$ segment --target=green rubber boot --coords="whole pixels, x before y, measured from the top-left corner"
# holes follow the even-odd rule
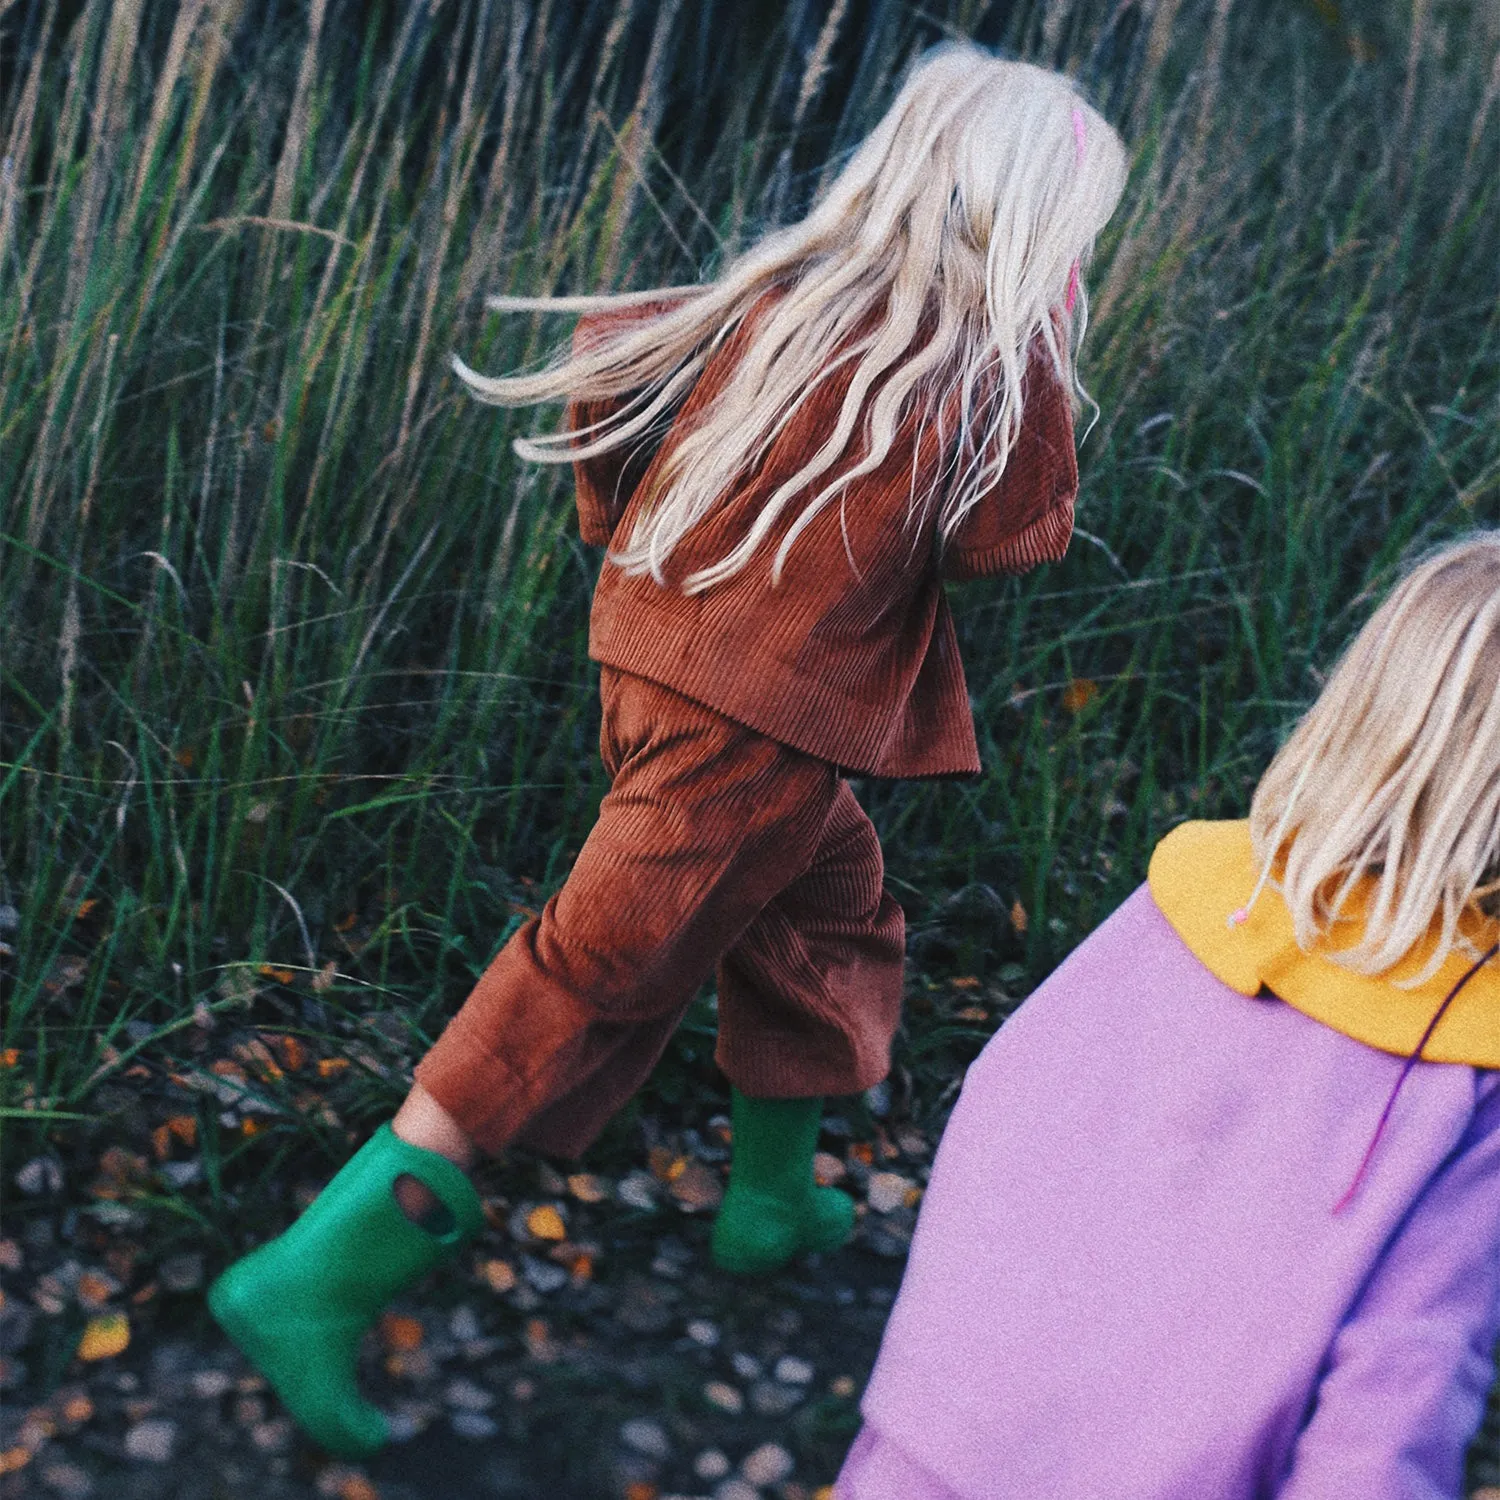
[[[338,1457],[366,1457],[389,1439],[385,1418],[357,1389],[356,1366],[361,1340],[388,1302],[432,1267],[454,1255],[484,1224],[480,1199],[464,1171],[449,1159],[400,1139],[385,1122],[333,1178],[307,1210],[285,1232],[231,1265],[211,1285],[206,1300],[216,1321],[271,1384],[293,1418],[312,1439]],[[408,1173],[425,1184],[440,1201],[441,1232],[413,1223],[396,1202],[393,1188],[398,1177]]]
[[[849,1240],[856,1217],[852,1200],[836,1188],[815,1186],[812,1169],[823,1099],[751,1099],[732,1089],[732,1161],[730,1182],[712,1233],[712,1255],[721,1269],[739,1273],[765,1273],[779,1269],[800,1254],[838,1249]]]

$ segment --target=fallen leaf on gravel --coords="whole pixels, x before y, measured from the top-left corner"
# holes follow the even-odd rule
[[[58,1406],[58,1412],[64,1423],[75,1427],[88,1421],[94,1414],[94,1405],[88,1394],[75,1389],[59,1400],[55,1396]]]
[[[1026,909],[1020,900],[1016,899],[1013,904],[1009,916],[1011,925],[1015,933],[1019,935],[1025,933],[1029,925],[1029,917]]]
[[[258,1038],[236,1044],[231,1047],[232,1056],[263,1081],[277,1080],[284,1076],[283,1070],[274,1057],[266,1043]]]
[[[561,1215],[553,1205],[542,1205],[529,1212],[526,1221],[526,1228],[533,1238],[550,1241],[564,1241],[568,1235]]]
[[[292,970],[281,967],[263,964],[257,967],[256,971],[259,976],[271,979],[283,985],[290,985],[294,980],[295,976]]]
[[[379,1325],[381,1342],[388,1350],[398,1352],[415,1349],[421,1344],[424,1336],[422,1324],[414,1317],[387,1312],[381,1317]]]
[[[671,1168],[677,1159],[676,1155],[664,1147],[652,1147],[648,1155],[648,1165],[651,1172],[658,1180],[666,1181],[670,1179]]]
[[[526,1322],[523,1338],[530,1356],[539,1362],[550,1363],[558,1357],[558,1350],[546,1320],[539,1318],[532,1318]]]
[[[306,1049],[298,1038],[289,1034],[277,1034],[267,1038],[286,1071],[298,1071],[306,1064]]]
[[[513,1267],[506,1261],[494,1258],[483,1261],[479,1268],[481,1275],[492,1291],[501,1294],[511,1291],[517,1285],[517,1276]]]
[[[582,1202],[591,1204],[603,1201],[609,1194],[608,1184],[601,1177],[584,1173],[567,1177],[567,1186],[573,1197]]]
[[[0,1067],[8,1069],[16,1066],[20,1057],[19,1049],[12,1047],[0,1050]]]
[[[0,1452],[0,1475],[8,1474],[17,1471],[25,1466],[30,1460],[32,1455],[25,1447],[16,1446]]]
[[[961,976],[949,979],[949,983],[952,988],[963,990],[970,990],[978,988],[980,984],[979,978],[972,976]]]
[[[76,1289],[76,1294],[80,1303],[86,1308],[98,1308],[103,1306],[111,1296],[122,1290],[121,1286],[111,1278],[106,1277],[95,1271],[89,1271],[80,1276]]]
[[[989,1013],[984,1007],[975,1005],[966,1007],[956,1012],[954,1016],[956,1020],[973,1023],[983,1023],[989,1019]]]
[[[656,1485],[645,1481],[635,1481],[628,1485],[625,1492],[625,1500],[657,1500],[660,1495],[660,1491]]]
[[[317,1063],[317,1070],[320,1077],[327,1078],[349,1067],[351,1062],[345,1057],[320,1058]]]
[[[865,1166],[872,1164],[874,1157],[874,1150],[873,1145],[867,1142],[855,1142],[848,1149],[848,1157]]]
[[[130,1330],[127,1315],[117,1312],[89,1319],[76,1351],[77,1357],[85,1361],[95,1361],[115,1356],[124,1351],[130,1341]]]

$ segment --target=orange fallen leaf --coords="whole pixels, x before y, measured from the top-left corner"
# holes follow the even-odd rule
[[[246,1075],[243,1068],[236,1063],[225,1059],[219,1059],[210,1064],[209,1072],[217,1076],[233,1079],[239,1081],[245,1081]]]
[[[399,1352],[414,1350],[421,1345],[424,1335],[422,1324],[414,1317],[387,1312],[380,1318],[379,1329],[381,1340],[388,1350]]]
[[[74,911],[75,918],[80,919],[87,917],[89,913],[98,906],[98,898],[89,898],[78,903]]]
[[[848,1149],[848,1156],[864,1165],[872,1165],[874,1158],[874,1148],[869,1142],[855,1142]]]
[[[1062,702],[1065,709],[1076,714],[1093,702],[1099,692],[1098,683],[1089,679],[1075,679],[1067,684],[1063,691]]]
[[[192,768],[195,760],[194,751],[190,748],[185,748],[176,753],[174,758],[179,766],[186,770]]]
[[[659,1179],[664,1181],[669,1180],[669,1173],[675,1158],[673,1153],[665,1148],[659,1146],[651,1148],[648,1154],[648,1166],[652,1173]]]
[[[317,1063],[317,1071],[320,1077],[327,1078],[349,1067],[349,1059],[342,1057],[320,1058]]]
[[[23,1446],[15,1446],[0,1452],[0,1475],[8,1474],[19,1470],[29,1463],[32,1456],[30,1451]]]
[[[88,1321],[76,1351],[77,1357],[85,1361],[95,1361],[116,1356],[129,1346],[130,1332],[128,1318],[122,1311],[92,1318]]]
[[[567,1186],[573,1197],[584,1203],[597,1203],[603,1201],[608,1195],[608,1191],[601,1178],[591,1174],[575,1174],[567,1178]]]
[[[593,1272],[593,1258],[586,1253],[577,1257],[572,1263],[570,1271],[574,1283],[581,1283],[591,1280]]]
[[[74,1426],[80,1425],[93,1417],[95,1409],[92,1400],[82,1392],[69,1395],[61,1404],[60,1415],[67,1424]]]
[[[644,1481],[634,1481],[627,1485],[625,1492],[625,1500],[659,1500],[660,1490],[655,1484]]]
[[[289,1071],[299,1071],[306,1063],[306,1051],[298,1038],[288,1034],[280,1034],[269,1039],[283,1067]]]
[[[566,1239],[567,1231],[563,1220],[557,1209],[551,1205],[544,1204],[532,1210],[526,1220],[526,1226],[529,1233],[537,1239],[560,1242]]]
[[[336,932],[343,933],[350,931],[355,925],[357,921],[357,913],[350,912],[333,924]]]
[[[973,1005],[965,1007],[955,1013],[954,1019],[974,1023],[982,1023],[989,1019],[989,1012],[982,1006]]]
[[[166,1125],[171,1134],[184,1144],[191,1148],[196,1144],[197,1128],[196,1116],[189,1115],[181,1115],[167,1118]]]
[[[258,965],[256,972],[262,977],[271,979],[283,985],[289,985],[294,981],[295,975],[293,970],[267,964]]]
[[[170,1151],[170,1132],[167,1126],[164,1124],[152,1129],[151,1136],[153,1151],[158,1161],[165,1161]]]
[[[950,979],[949,983],[952,988],[963,990],[970,990],[978,988],[980,984],[979,978],[972,976],[960,976]]]
[[[532,1318],[527,1321],[523,1335],[524,1342],[531,1357],[541,1362],[549,1362],[556,1358],[557,1352],[548,1323],[542,1318]]]
[[[373,1483],[366,1477],[357,1473],[349,1475],[343,1479],[337,1491],[338,1500],[379,1500],[379,1492]]]
[[[1013,904],[1009,916],[1013,930],[1019,935],[1024,934],[1029,926],[1029,917],[1026,909],[1020,900],[1016,899]]]
[[[97,1308],[105,1304],[116,1288],[107,1280],[96,1272],[87,1271],[80,1275],[76,1287],[76,1294],[80,1303],[86,1307]]]
[[[0,1050],[0,1067],[11,1068],[17,1065],[20,1057],[19,1049],[12,1047]]]

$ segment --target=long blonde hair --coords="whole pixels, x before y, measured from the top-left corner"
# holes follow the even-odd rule
[[[497,309],[608,310],[667,295],[676,304],[528,375],[487,379],[453,356],[453,368],[479,400],[501,406],[631,395],[616,416],[590,428],[515,441],[517,454],[540,463],[567,463],[647,440],[667,422],[712,355],[770,287],[785,290],[756,321],[753,338],[727,386],[669,452],[629,542],[610,559],[631,573],[650,572],[659,583],[672,548],[759,462],[800,405],[838,368],[853,366],[847,393],[827,439],[767,500],[744,538],[724,558],[684,579],[684,592],[698,592],[740,571],[795,497],[809,496],[775,554],[773,583],[796,536],[857,477],[881,466],[915,400],[937,415],[957,409],[956,473],[938,518],[945,541],[1001,474],[1021,427],[1028,352],[1038,339],[1065,389],[1081,394],[1072,363],[1088,312],[1077,273],[1123,192],[1127,160],[1119,137],[1063,77],[1032,65],[999,60],[971,44],[944,44],[921,57],[890,108],[804,220],[766,235],[711,283],[617,296],[488,299]],[[826,479],[861,426],[868,441],[859,462]]]
[[[1355,639],[1320,695],[1262,776],[1252,802],[1249,827],[1264,886],[1273,865],[1284,862],[1278,882],[1304,949],[1328,934],[1357,888],[1372,879],[1362,935],[1357,944],[1334,947],[1329,956],[1363,974],[1383,974],[1409,954],[1441,918],[1436,948],[1409,984],[1420,984],[1438,971],[1452,950],[1474,948],[1458,932],[1464,912],[1494,916],[1500,891],[1500,531],[1488,531],[1442,549],[1421,562],[1400,582]]]

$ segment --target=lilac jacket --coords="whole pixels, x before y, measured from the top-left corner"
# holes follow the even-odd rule
[[[839,1500],[1458,1500],[1464,1453],[1480,1421],[1500,1328],[1500,1072],[1452,1063],[1418,1063],[1407,1080],[1357,1196],[1338,1218],[1330,1212],[1353,1178],[1403,1060],[1353,1040],[1275,999],[1247,999],[1213,977],[1170,928],[1144,885],[1070,956],[991,1041],[970,1069],[935,1161],[904,1278],[862,1406],[865,1422],[834,1488]]]

